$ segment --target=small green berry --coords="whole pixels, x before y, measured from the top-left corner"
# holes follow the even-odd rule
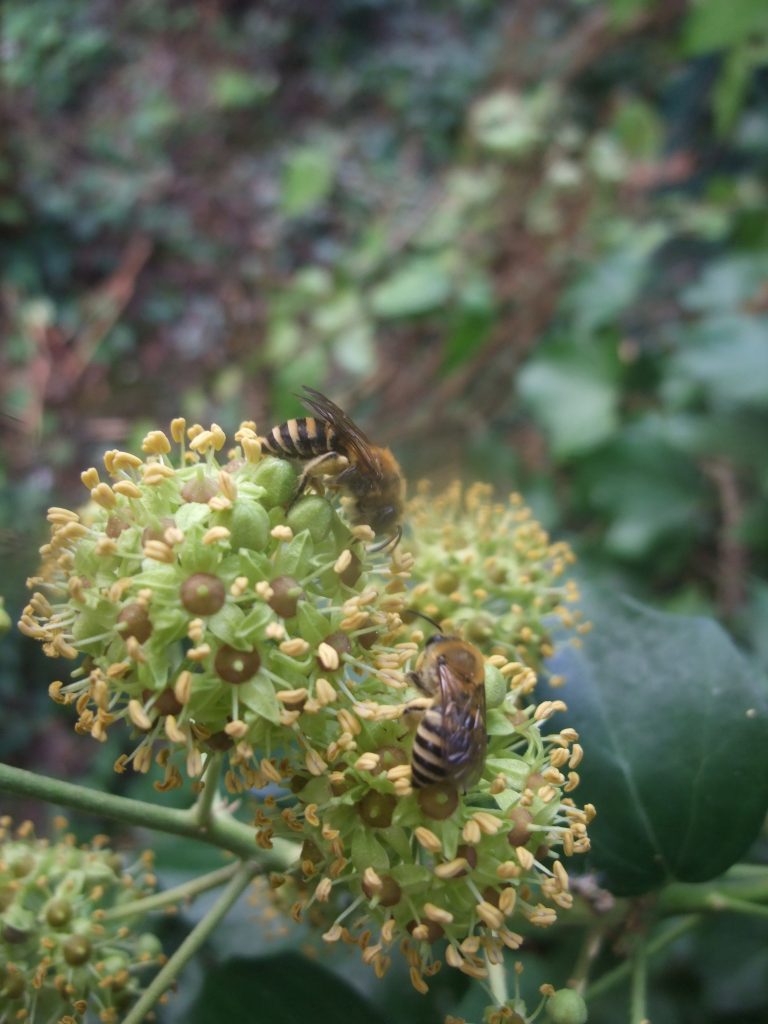
[[[229,526],[231,534],[231,544],[234,551],[243,548],[258,551],[265,550],[269,539],[270,523],[268,514],[262,506],[251,501],[237,500],[232,510]]]
[[[486,663],[485,670],[485,681],[486,703],[488,708],[496,708],[501,706],[506,695],[507,691],[507,684],[506,680],[499,670],[493,665]]]
[[[559,989],[547,1000],[546,1011],[549,1018],[554,1024],[585,1024],[588,1018],[587,1006],[582,996],[575,989]]]
[[[316,496],[308,496],[303,498],[292,507],[287,515],[286,522],[295,535],[307,530],[315,543],[319,542],[329,534],[333,517],[333,511],[329,503],[323,498]]]
[[[68,937],[62,945],[62,950],[64,958],[70,966],[80,966],[86,963],[90,958],[92,946],[90,940],[84,935],[75,934]]]
[[[267,456],[257,466],[253,476],[254,482],[264,488],[266,492],[263,500],[267,507],[287,504],[294,495],[296,488],[296,471],[287,460]]]

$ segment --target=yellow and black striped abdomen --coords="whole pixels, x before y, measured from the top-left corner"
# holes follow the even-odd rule
[[[332,426],[323,419],[312,417],[299,417],[287,421],[274,427],[262,440],[262,452],[280,457],[307,460],[336,449],[336,433]]]
[[[423,716],[415,734],[411,755],[412,785],[416,788],[443,781],[448,774],[448,767],[445,760],[444,722],[442,712],[437,708],[430,708]]]

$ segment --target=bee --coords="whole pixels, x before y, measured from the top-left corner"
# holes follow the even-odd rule
[[[296,491],[298,498],[317,477],[326,477],[328,486],[341,491],[352,499],[349,517],[352,525],[367,524],[377,534],[386,534],[385,541],[370,549],[374,551],[398,543],[402,534],[402,521],[405,493],[405,483],[398,463],[390,450],[373,444],[364,433],[341,408],[317,390],[304,385],[301,401],[316,415],[291,419],[274,427],[262,441],[262,451],[266,454],[306,462]]]
[[[464,791],[478,781],[483,769],[487,745],[484,659],[479,650],[471,644],[455,636],[446,636],[439,633],[428,638],[417,671],[410,673],[411,681],[427,695],[433,697],[433,705],[424,712],[415,734],[411,755],[412,785],[416,788],[439,782],[451,782]]]

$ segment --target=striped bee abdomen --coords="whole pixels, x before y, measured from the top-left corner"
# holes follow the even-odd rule
[[[415,734],[411,755],[412,785],[416,788],[443,781],[448,773],[445,761],[445,744],[443,716],[438,708],[430,708],[423,716]]]
[[[336,450],[336,432],[325,420],[313,417],[299,417],[284,422],[274,427],[262,440],[262,453],[285,458],[308,460],[325,453]]]

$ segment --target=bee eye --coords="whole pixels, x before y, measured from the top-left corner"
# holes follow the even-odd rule
[[[385,530],[395,523],[396,519],[396,509],[392,506],[385,506],[377,511],[376,519],[379,530]]]
[[[445,641],[447,637],[441,634],[437,633],[428,638],[425,643],[425,648],[433,644]]]

